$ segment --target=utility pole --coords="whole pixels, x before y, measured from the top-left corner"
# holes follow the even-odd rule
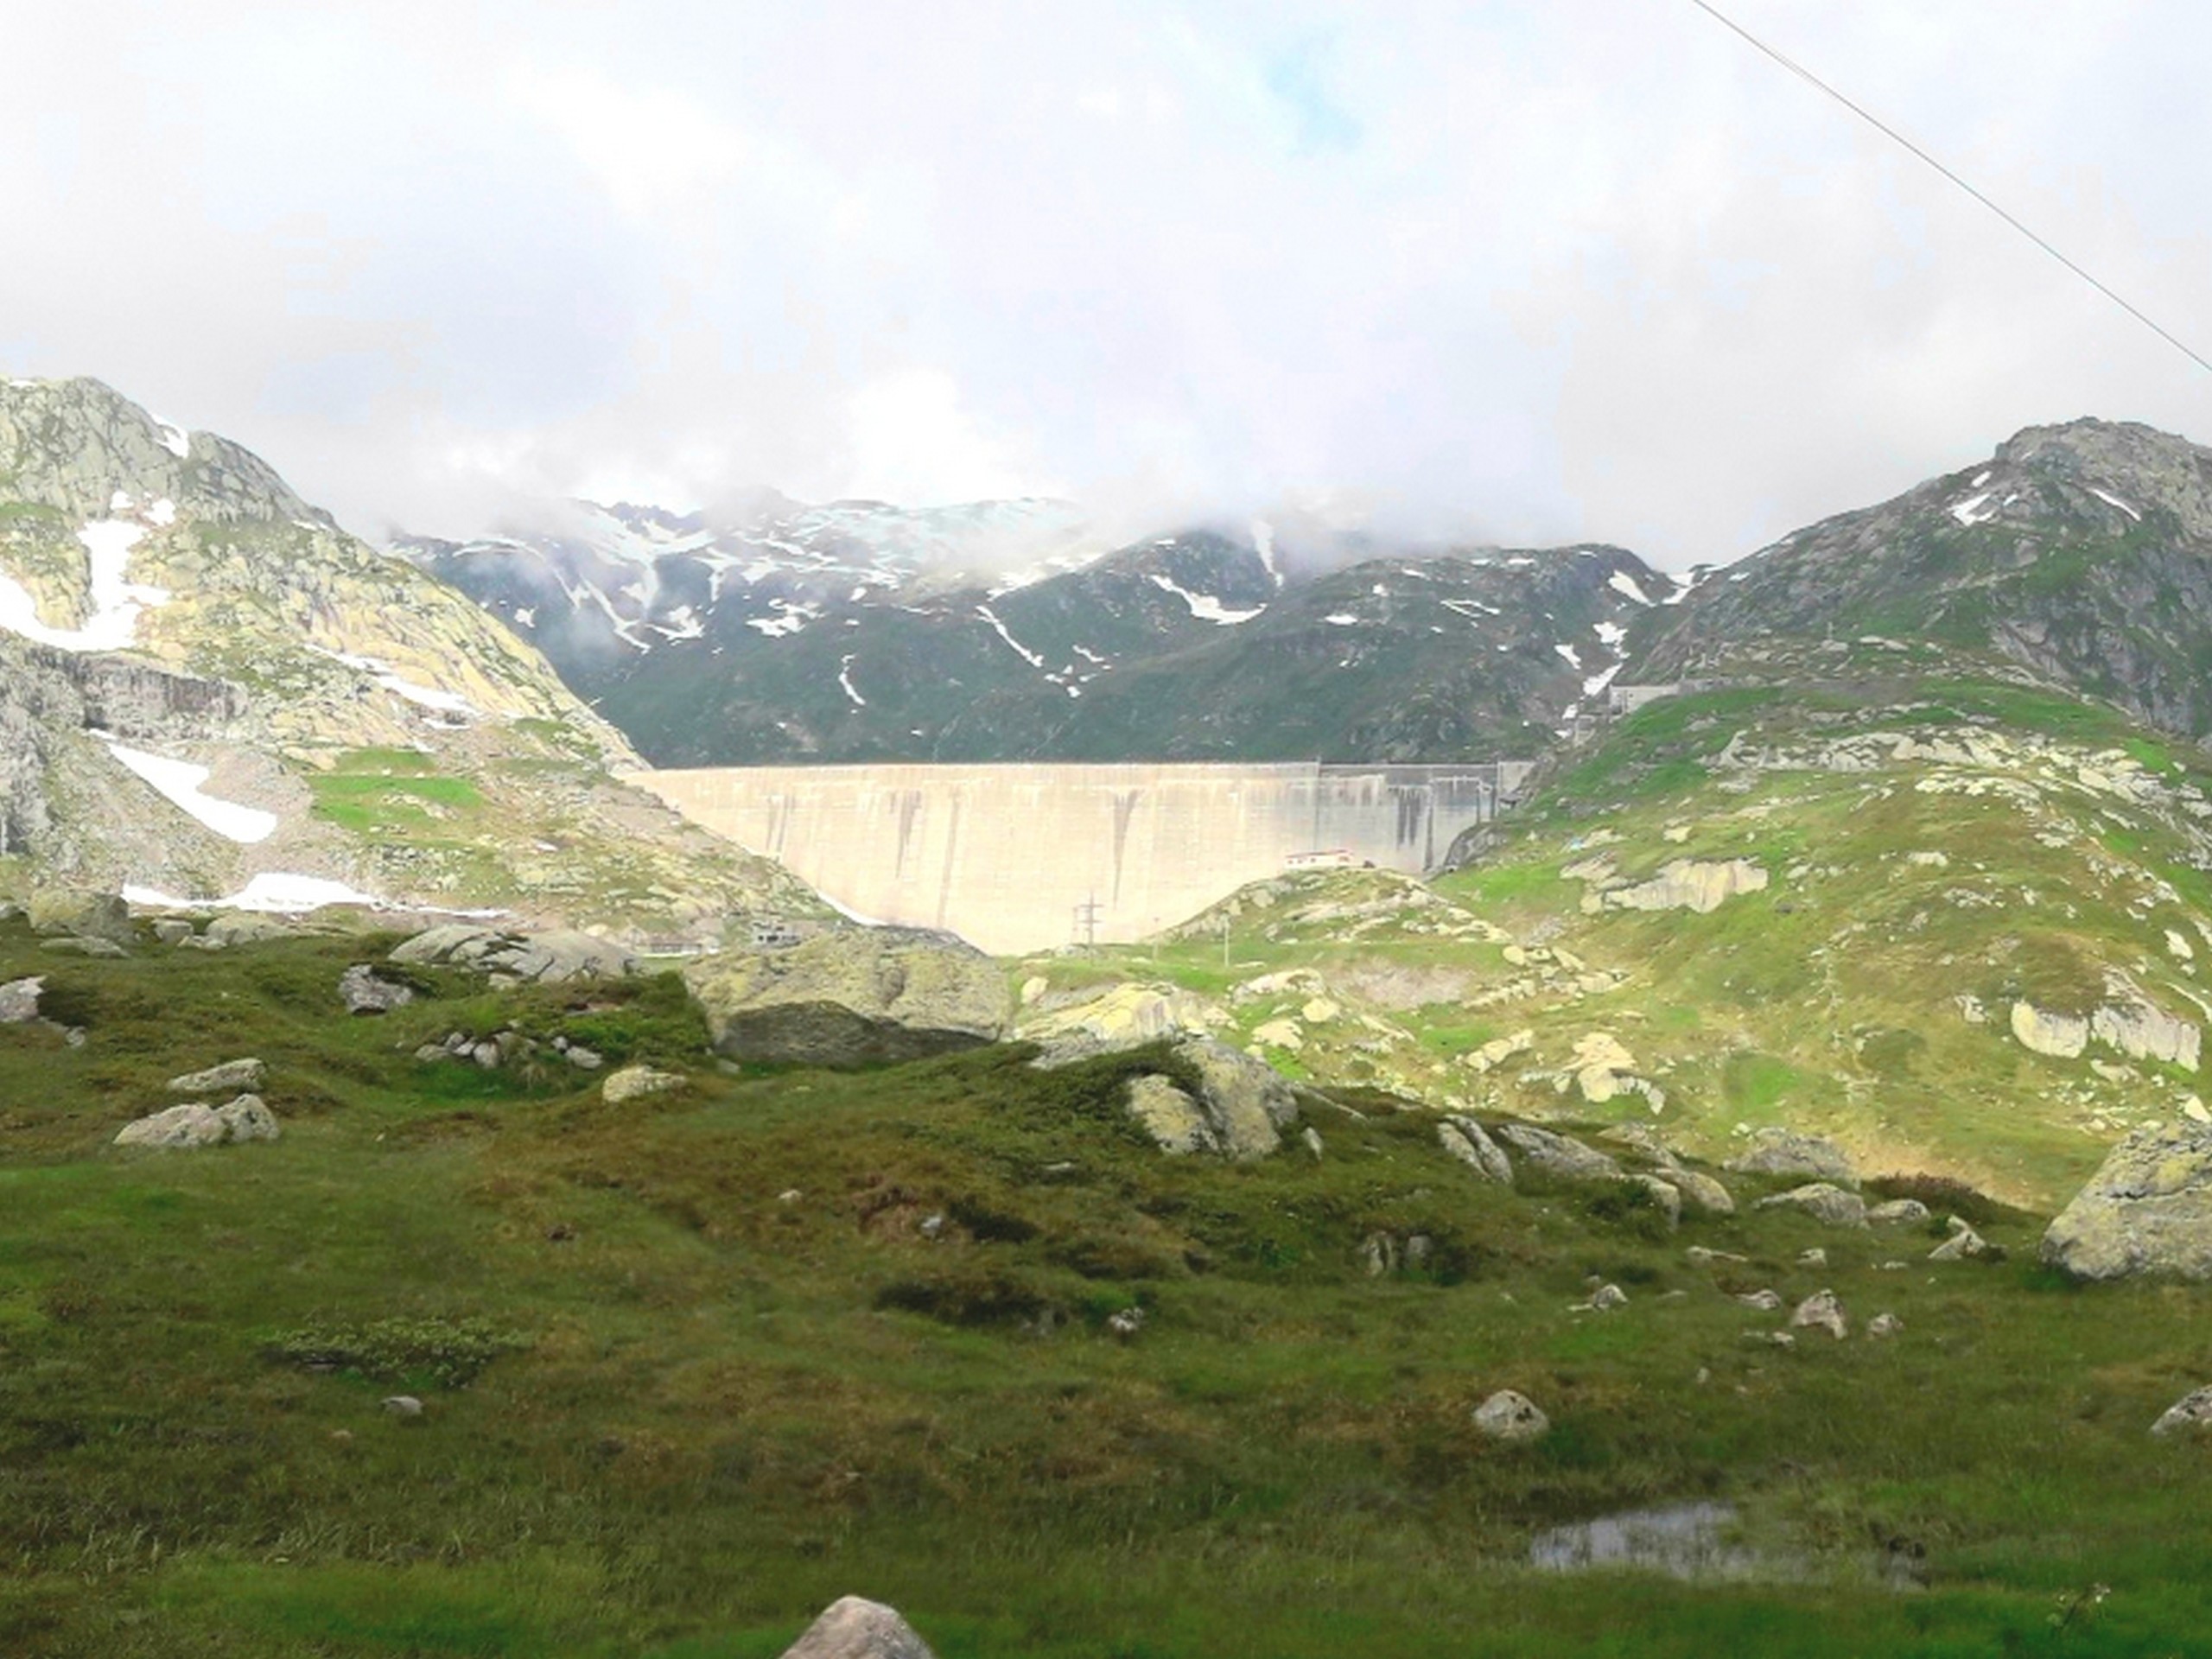
[[[1095,896],[1073,906],[1073,932],[1075,942],[1081,944],[1087,951],[1095,950],[1098,907]]]

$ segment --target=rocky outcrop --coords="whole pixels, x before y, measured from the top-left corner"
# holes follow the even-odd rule
[[[117,1134],[114,1145],[162,1150],[188,1150],[228,1144],[279,1139],[280,1130],[276,1118],[258,1095],[245,1094],[220,1107],[212,1108],[201,1103],[187,1103],[136,1120]]]
[[[1738,859],[1715,863],[1679,859],[1664,865],[1652,879],[1629,886],[1607,887],[1592,895],[1603,908],[1642,911],[1686,909],[1701,914],[1713,912],[1731,897],[1766,889],[1770,877],[1764,868],[1751,861]]]
[[[2002,1249],[1991,1244],[1961,1217],[1953,1216],[1948,1218],[1948,1236],[1930,1253],[1929,1260],[1938,1262],[1979,1260],[2002,1261],[2005,1253]]]
[[[683,1088],[686,1079],[680,1074],[667,1072],[640,1064],[626,1066],[608,1074],[601,1084],[601,1098],[607,1105],[619,1105]]]
[[[2009,1021],[2014,1038],[2031,1052],[2053,1058],[2075,1058],[2085,1052],[2091,1031],[2088,1019],[2043,1010],[2024,1000],[2012,1003]]]
[[[2176,1018],[2139,997],[2102,1003],[2091,1014],[2091,1036],[2127,1058],[2177,1065],[2191,1072],[2198,1069],[2201,1053],[2201,1031],[2195,1023]]]
[[[1179,1155],[1207,1154],[1241,1162],[1264,1157],[1279,1149],[1283,1132],[1297,1122],[1297,1096],[1286,1080],[1262,1062],[1210,1039],[1191,1037],[1174,1046],[1174,1053],[1195,1071],[1200,1082],[1195,1095],[1164,1076],[1149,1074],[1132,1079],[1126,1103],[1130,1115],[1164,1152]]]
[[[831,1605],[783,1655],[780,1659],[935,1659],[931,1649],[893,1608],[863,1599],[848,1596]]]
[[[26,1023],[39,1018],[40,1001],[44,982],[42,977],[35,976],[0,984],[0,1025]]]
[[[1783,1128],[1770,1127],[1754,1131],[1745,1151],[1726,1161],[1724,1167],[1734,1173],[1808,1179],[1856,1188],[1860,1183],[1848,1156],[1839,1145],[1821,1136],[1803,1134]]]
[[[716,1052],[740,1060],[836,1065],[905,1060],[997,1040],[1007,1032],[1009,999],[1004,976],[994,960],[950,936],[915,930],[852,928],[826,931],[789,949],[734,953],[696,961],[685,969],[685,980],[705,1014]]]
[[[167,1086],[170,1093],[200,1096],[257,1090],[264,1085],[267,1073],[264,1063],[257,1058],[248,1057],[229,1061],[201,1071],[171,1078]]]
[[[2198,1025],[2169,1014],[2152,1004],[2122,976],[2114,975],[2107,986],[2107,998],[2084,1017],[2042,1009],[2023,1000],[2012,1003],[2009,1020],[2015,1039],[2033,1052],[2056,1058],[2080,1058],[2093,1040],[2129,1058],[2173,1064],[2194,1072],[2201,1060],[2202,1033]]]
[[[1581,1181],[1618,1179],[1624,1173],[1617,1160],[1567,1136],[1526,1123],[1509,1122],[1498,1126],[1496,1135],[1520,1154],[1525,1164],[1556,1179]]]
[[[123,947],[136,943],[137,934],[124,901],[116,893],[69,889],[41,889],[33,894],[28,909],[29,919],[35,932],[48,938],[99,938]]]
[[[2051,1223],[2041,1243],[2041,1259],[2078,1280],[2103,1281],[2142,1274],[2168,1274],[2194,1280],[2212,1279],[2212,1126],[2185,1123],[2133,1134],[2113,1148],[2088,1184]]]
[[[1018,1021],[1014,1033],[1021,1039],[1039,1044],[1043,1063],[1052,1066],[1096,1053],[1116,1052],[1187,1033],[1209,1033],[1224,1021],[1224,1011],[1207,999],[1173,985],[1123,982],[1067,995],[1043,995]]]
[[[1842,1340],[1848,1336],[1848,1320],[1841,1304],[1833,1290],[1822,1289],[1802,1300],[1793,1312],[1789,1322],[1793,1328],[1826,1330],[1834,1339]]]
[[[1448,1116],[1438,1125],[1438,1139],[1445,1152],[1491,1181],[1510,1187],[1513,1177],[1510,1160],[1476,1119],[1462,1116]]]
[[[392,950],[389,960],[401,964],[461,966],[527,982],[560,983],[586,978],[620,978],[638,971],[638,960],[626,948],[592,934],[564,929],[526,934],[505,931],[462,922],[433,927],[404,941]]]
[[[1758,1200],[1756,1209],[1786,1209],[1798,1211],[1827,1225],[1861,1229],[1867,1224],[1865,1202],[1856,1194],[1827,1183],[1812,1183]]]
[[[1551,1427],[1547,1414],[1525,1395],[1513,1389],[1502,1389],[1487,1397],[1471,1415],[1476,1430],[1491,1439],[1510,1444],[1525,1443],[1541,1438]]]
[[[1719,1180],[1701,1172],[1678,1166],[1662,1172],[1662,1179],[1679,1191],[1685,1207],[1710,1215],[1722,1217],[1732,1216],[1737,1211],[1733,1197]]]
[[[380,1015],[410,1004],[415,995],[410,987],[379,977],[369,964],[356,964],[341,974],[338,987],[339,995],[348,1012],[356,1015]]]
[[[2196,1389],[2171,1406],[2157,1419],[2149,1432],[2154,1436],[2163,1438],[2179,1433],[2198,1434],[2212,1426],[2212,1386]]]

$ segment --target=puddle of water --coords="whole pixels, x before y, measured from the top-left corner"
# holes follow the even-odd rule
[[[1744,1540],[1735,1504],[1702,1500],[1618,1513],[1548,1529],[1532,1539],[1529,1559],[1537,1569],[1566,1573],[1613,1570],[1651,1572],[1681,1580],[1759,1580],[1771,1581],[1803,1581],[1837,1573],[1855,1580],[1862,1575],[1895,1592],[1910,1592],[1925,1586],[1926,1573],[1919,1552],[1877,1551],[1860,1557],[1849,1554],[1821,1560],[1789,1551],[1757,1550]]]
[[[1538,1535],[1530,1543],[1530,1562],[1540,1569],[1563,1572],[1616,1568],[1654,1572],[1681,1579],[1751,1577],[1764,1565],[1752,1551],[1733,1537],[1738,1513],[1733,1504],[1700,1501],[1621,1513],[1553,1529]]]

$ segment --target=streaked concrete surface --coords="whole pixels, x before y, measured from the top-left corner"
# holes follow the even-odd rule
[[[1080,941],[1131,942],[1185,919],[1245,883],[1281,873],[1293,856],[1338,849],[1380,867],[1418,874],[1435,867],[1461,830],[1494,817],[1500,795],[1517,791],[1527,762],[1456,766],[1131,764],[1121,765],[881,765],[644,771],[630,777],[692,819],[753,851],[774,857],[842,906],[873,920],[950,929],[995,954],[1033,951]],[[1095,905],[1095,921],[1086,922],[1079,907]]]

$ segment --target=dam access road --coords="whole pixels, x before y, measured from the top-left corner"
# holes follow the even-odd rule
[[[1491,821],[1517,792],[1533,763],[1505,761],[1459,765],[1251,764],[868,765],[651,770],[628,776],[691,819],[754,852],[774,857],[842,908],[872,921],[950,930],[994,955],[1027,953],[1077,943],[1131,943],[1184,921],[1243,885],[1310,862],[1363,862],[1416,875],[1436,868],[1462,830]]]

